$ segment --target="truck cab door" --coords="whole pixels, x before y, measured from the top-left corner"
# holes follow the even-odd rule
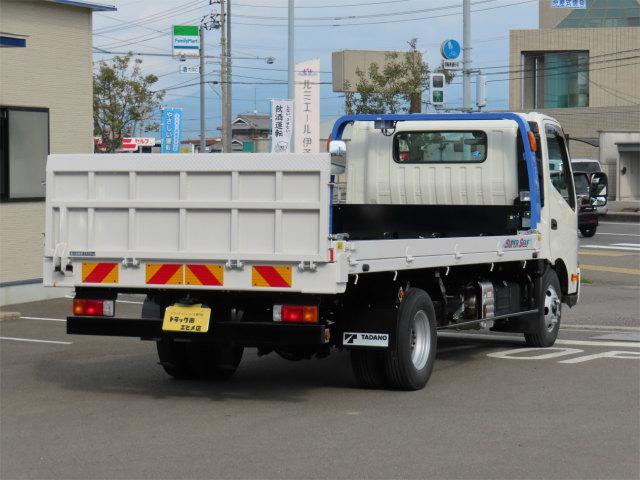
[[[577,210],[575,189],[567,145],[564,133],[559,125],[549,122],[544,122],[544,137],[548,160],[545,182],[545,198],[548,227],[549,244],[551,256],[550,260],[554,262],[558,259],[562,260],[566,266],[568,277],[568,293],[575,293],[578,287],[577,282],[571,282],[571,275],[578,272],[578,263]]]

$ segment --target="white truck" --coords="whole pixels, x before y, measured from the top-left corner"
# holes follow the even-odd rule
[[[174,378],[228,379],[237,368],[245,347],[257,347],[260,355],[274,352],[291,361],[329,354],[332,348],[349,349],[355,377],[364,387],[412,390],[423,388],[432,373],[439,330],[490,328],[495,331],[522,332],[529,346],[553,346],[560,324],[562,302],[573,307],[579,296],[579,281],[576,198],[565,136],[558,121],[540,114],[484,113],[470,114],[357,115],[341,117],[334,126],[329,154],[51,155],[47,162],[44,282],[47,286],[76,288],[72,314],[66,322],[69,334],[132,336],[156,342],[161,366]],[[117,316],[117,296],[128,293],[146,294],[141,319]],[[349,146],[341,139],[346,126],[352,124]],[[551,182],[549,163],[561,166]]]

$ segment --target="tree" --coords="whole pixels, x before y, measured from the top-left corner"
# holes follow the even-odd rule
[[[358,80],[355,86],[356,91],[345,93],[345,110],[347,114],[364,114],[397,113],[402,112],[417,113],[421,111],[421,105],[422,93],[427,89],[430,70],[417,48],[417,39],[413,39],[408,42],[410,49],[401,55],[397,52],[387,53],[386,62],[382,69],[377,63],[370,63],[367,73],[360,69],[355,70]],[[448,84],[452,80],[453,74],[445,71],[445,78]],[[345,90],[349,90],[351,85],[345,81]]]
[[[115,152],[122,144],[122,139],[139,131],[153,131],[159,128],[158,124],[149,121],[159,108],[164,97],[164,91],[154,91],[150,88],[158,81],[158,77],[152,74],[142,75],[142,60],[138,58],[134,59],[130,52],[127,56],[117,56],[109,61],[100,61],[93,76],[93,100],[94,134],[101,138],[107,152]]]

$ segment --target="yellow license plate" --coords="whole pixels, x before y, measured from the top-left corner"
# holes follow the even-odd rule
[[[165,311],[162,327],[162,331],[177,332],[202,333],[208,332],[211,314],[211,309],[200,305],[174,305],[167,308]]]

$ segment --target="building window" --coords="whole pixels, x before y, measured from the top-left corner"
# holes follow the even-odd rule
[[[527,109],[544,108],[566,108],[589,107],[589,51],[561,51],[559,52],[523,53],[524,72],[523,79],[523,108]]]
[[[49,110],[40,108],[0,107],[0,200],[5,201],[36,200],[43,199],[45,195],[45,168],[47,156],[49,152]]]
[[[625,27],[638,26],[640,23],[640,6],[636,0],[587,0],[587,9],[581,10],[575,10],[568,15],[558,24],[558,28],[587,28],[610,27]]]

